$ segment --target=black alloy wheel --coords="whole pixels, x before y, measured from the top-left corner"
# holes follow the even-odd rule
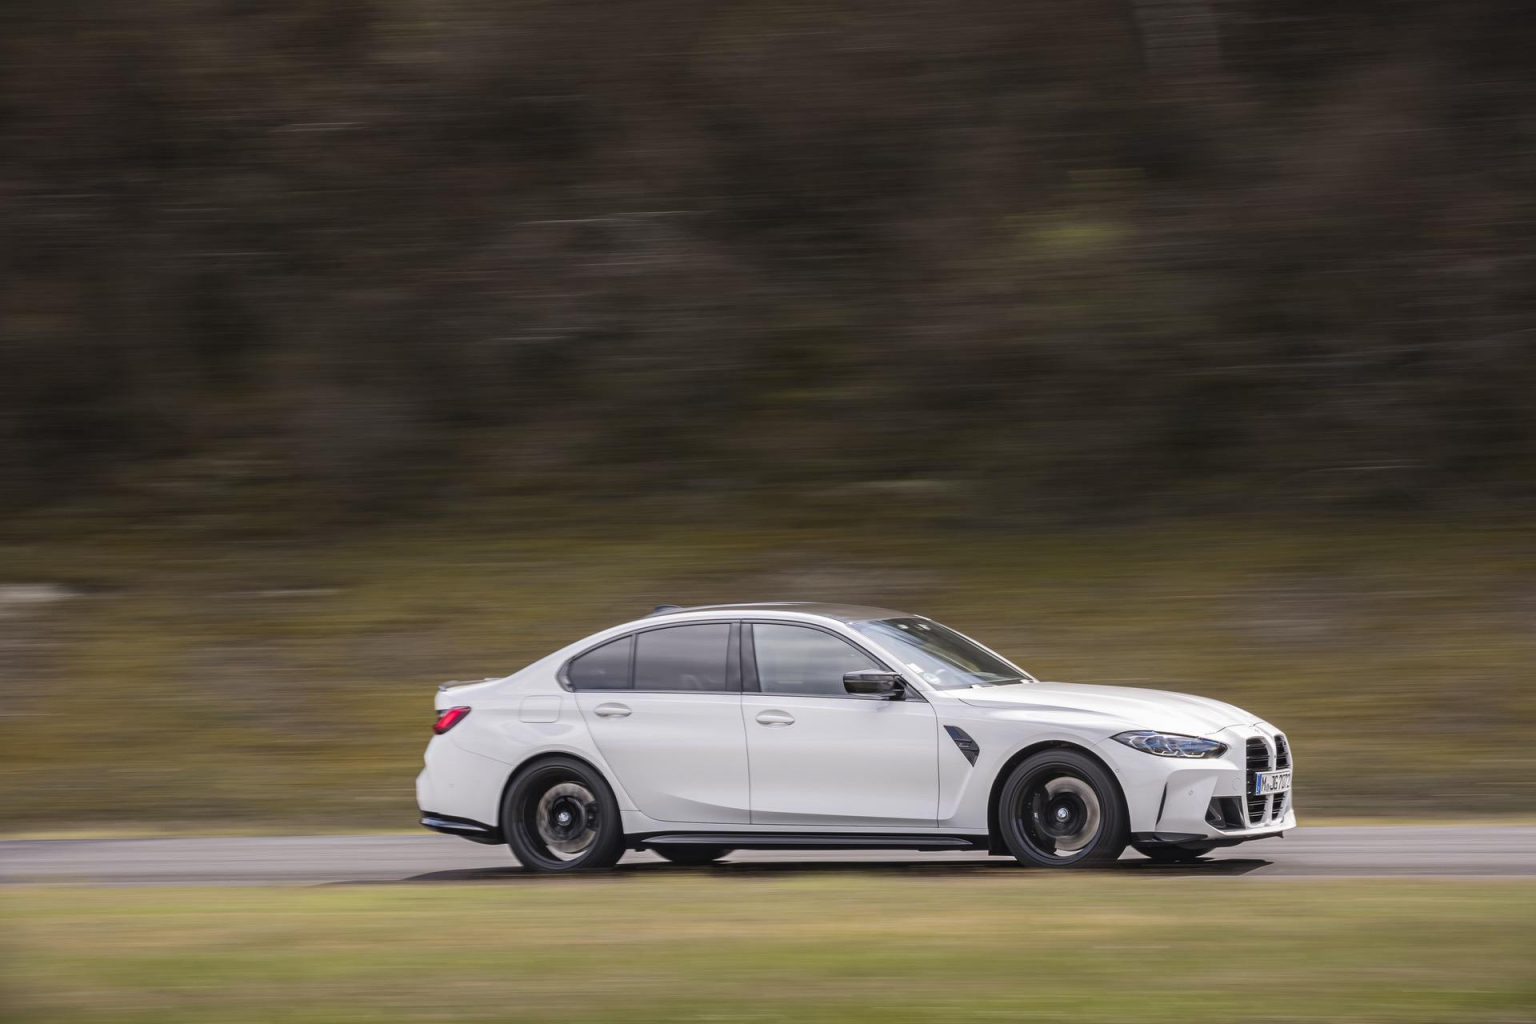
[[[1117,860],[1128,842],[1128,816],[1118,784],[1105,768],[1087,755],[1067,749],[1048,749],[1031,756],[1012,769],[1000,795],[997,818],[1005,846],[1025,866],[1065,867],[1102,865]]]
[[[581,761],[561,757],[541,761],[519,773],[507,791],[502,818],[510,849],[528,871],[553,873],[611,868],[624,853],[624,838],[617,805],[610,788],[597,772]]]

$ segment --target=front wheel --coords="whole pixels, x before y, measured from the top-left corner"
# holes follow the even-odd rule
[[[521,773],[507,790],[502,818],[509,848],[524,868],[532,872],[557,873],[611,868],[622,856],[625,846],[618,806],[609,786],[595,770],[579,760],[561,757],[539,762]]]
[[[997,809],[1000,834],[1009,852],[1024,866],[1061,867],[1093,866],[1115,861],[1123,851],[1128,841],[1128,812],[1116,781],[1104,767],[1084,754],[1064,749],[1049,749],[1030,756],[1011,771],[1003,787]]]

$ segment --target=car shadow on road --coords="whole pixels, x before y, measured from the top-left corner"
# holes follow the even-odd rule
[[[1020,877],[1039,877],[1042,872],[1026,871],[1010,860],[1000,859],[993,861],[942,862],[878,861],[727,861],[700,867],[685,867],[662,862],[623,863],[608,872],[551,875],[529,872],[516,865],[434,871],[394,880],[366,880],[330,883],[336,885],[425,884],[493,882],[561,883],[574,881],[618,883],[631,878],[680,877],[755,878],[856,874],[936,878],[1016,875]],[[1186,864],[1160,864],[1144,858],[1127,858],[1108,866],[1089,870],[1087,874],[1119,876],[1123,875],[1205,877],[1243,875],[1270,866],[1273,862],[1257,858],[1204,859]]]

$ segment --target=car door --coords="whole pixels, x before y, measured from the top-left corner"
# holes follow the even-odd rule
[[[743,641],[747,691],[742,694],[742,717],[746,727],[751,789],[751,819],[754,824],[935,827],[937,810],[937,722],[933,706],[914,693],[903,701],[846,694],[842,681],[845,671],[887,668],[866,651],[833,632],[806,624],[744,623]]]
[[[739,626],[728,621],[658,627],[610,641],[570,660],[563,673],[599,750],[638,809],[655,820],[684,823],[744,824],[749,821],[749,796],[744,728],[740,712]]]

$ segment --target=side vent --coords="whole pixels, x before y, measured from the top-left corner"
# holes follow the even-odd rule
[[[979,755],[979,747],[975,740],[961,728],[954,726],[945,726],[945,729],[970,764],[974,765]]]

